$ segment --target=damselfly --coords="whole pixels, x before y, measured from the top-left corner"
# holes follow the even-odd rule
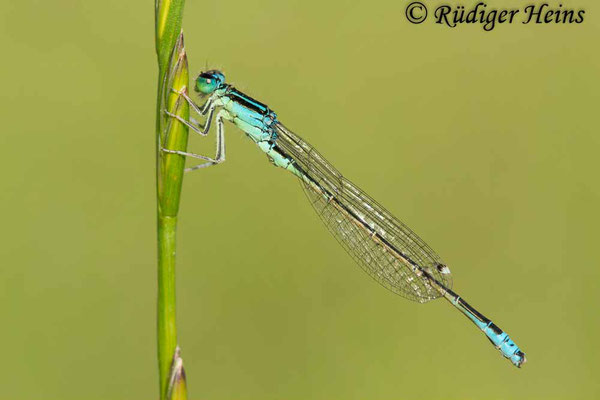
[[[450,289],[452,285],[450,270],[430,247],[410,229],[364,192],[344,177],[310,145],[279,122],[276,114],[265,105],[246,95],[225,82],[225,77],[220,71],[212,70],[200,74],[195,82],[195,90],[202,96],[209,96],[206,102],[201,108],[184,91],[179,93],[197,114],[207,115],[205,124],[201,127],[193,118],[189,121],[165,111],[169,115],[203,136],[208,134],[215,111],[217,124],[216,153],[214,158],[187,152],[163,149],[164,152],[202,159],[203,163],[187,169],[189,171],[225,162],[224,120],[231,121],[243,131],[268,157],[274,165],[286,169],[298,177],[310,202],[327,227],[340,243],[364,270],[386,288],[408,299],[422,303],[441,297],[445,298],[480,328],[497,349],[516,366],[520,367],[526,360],[525,355],[509,336]]]

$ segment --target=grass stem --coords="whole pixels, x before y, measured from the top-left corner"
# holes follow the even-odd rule
[[[175,274],[176,230],[185,161],[184,156],[162,152],[162,148],[185,151],[187,146],[188,128],[165,115],[165,110],[187,119],[189,115],[189,108],[187,102],[183,101],[177,92],[187,89],[188,83],[188,68],[181,27],[184,0],[155,0],[156,48],[159,68],[156,119],[156,136],[157,208],[158,264],[157,336],[160,400],[186,400],[185,375],[177,343]],[[173,381],[178,385],[173,388]]]

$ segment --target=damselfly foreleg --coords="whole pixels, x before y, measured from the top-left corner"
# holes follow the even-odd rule
[[[217,115],[216,152],[214,158],[209,157],[193,153],[176,150],[172,150],[161,148],[162,151],[171,154],[176,154],[204,160],[207,162],[185,169],[186,172],[202,168],[219,164],[225,161],[225,147],[222,110]],[[171,118],[177,120],[191,129],[195,132],[203,136],[207,136],[210,128],[216,106],[210,98],[202,108],[195,103],[187,94],[185,91],[174,91],[187,101],[191,108],[195,112],[200,115],[204,115],[208,113],[204,127],[200,127],[192,117],[189,122],[180,116],[164,110],[165,114]]]
[[[185,169],[185,172],[189,172],[195,170],[222,163],[225,161],[225,150],[224,129],[224,125],[223,120],[225,112],[226,111],[222,110],[217,113],[216,120],[217,127],[216,144],[216,152],[215,159],[207,162],[190,167]]]

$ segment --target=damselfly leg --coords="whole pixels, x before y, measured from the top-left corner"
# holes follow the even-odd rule
[[[216,152],[214,158],[201,155],[195,153],[166,149],[161,147],[161,151],[171,154],[176,154],[204,160],[207,162],[184,169],[186,173],[195,170],[219,164],[225,161],[225,145],[222,110],[216,116],[217,121]],[[214,102],[209,99],[203,107],[198,106],[187,94],[185,90],[179,91],[173,91],[179,94],[188,103],[193,111],[197,114],[203,116],[208,113],[204,127],[200,127],[197,121],[192,118],[188,121],[181,117],[164,110],[165,114],[171,118],[171,121],[176,120],[187,126],[193,131],[203,136],[207,136],[209,132],[215,109]]]

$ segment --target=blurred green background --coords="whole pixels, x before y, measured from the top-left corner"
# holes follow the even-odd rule
[[[600,66],[598,5],[590,0],[568,1],[565,6],[587,10],[582,25],[505,25],[485,33],[478,24],[452,29],[432,24],[410,25],[404,17],[405,1],[336,2],[310,1],[187,1],[184,25],[192,75],[207,67],[223,69],[231,83],[274,108],[283,122],[313,144],[345,174],[403,220],[441,254],[454,272],[455,290],[506,330],[527,353],[529,361],[520,371],[509,364],[467,320],[442,300],[424,305],[409,302],[383,289],[358,268],[316,218],[296,179],[272,165],[234,126],[227,126],[227,163],[186,176],[182,200],[178,258],[178,331],[193,399],[590,399],[600,395],[598,329],[598,202]],[[141,399],[158,398],[155,340],[155,237],[154,120],[156,67],[152,1],[40,1],[0,2],[2,150],[2,211],[0,290],[1,330],[0,399]],[[214,136],[205,140],[195,135],[189,145],[194,151],[212,153]],[[490,2],[491,6],[525,6],[527,2]]]

